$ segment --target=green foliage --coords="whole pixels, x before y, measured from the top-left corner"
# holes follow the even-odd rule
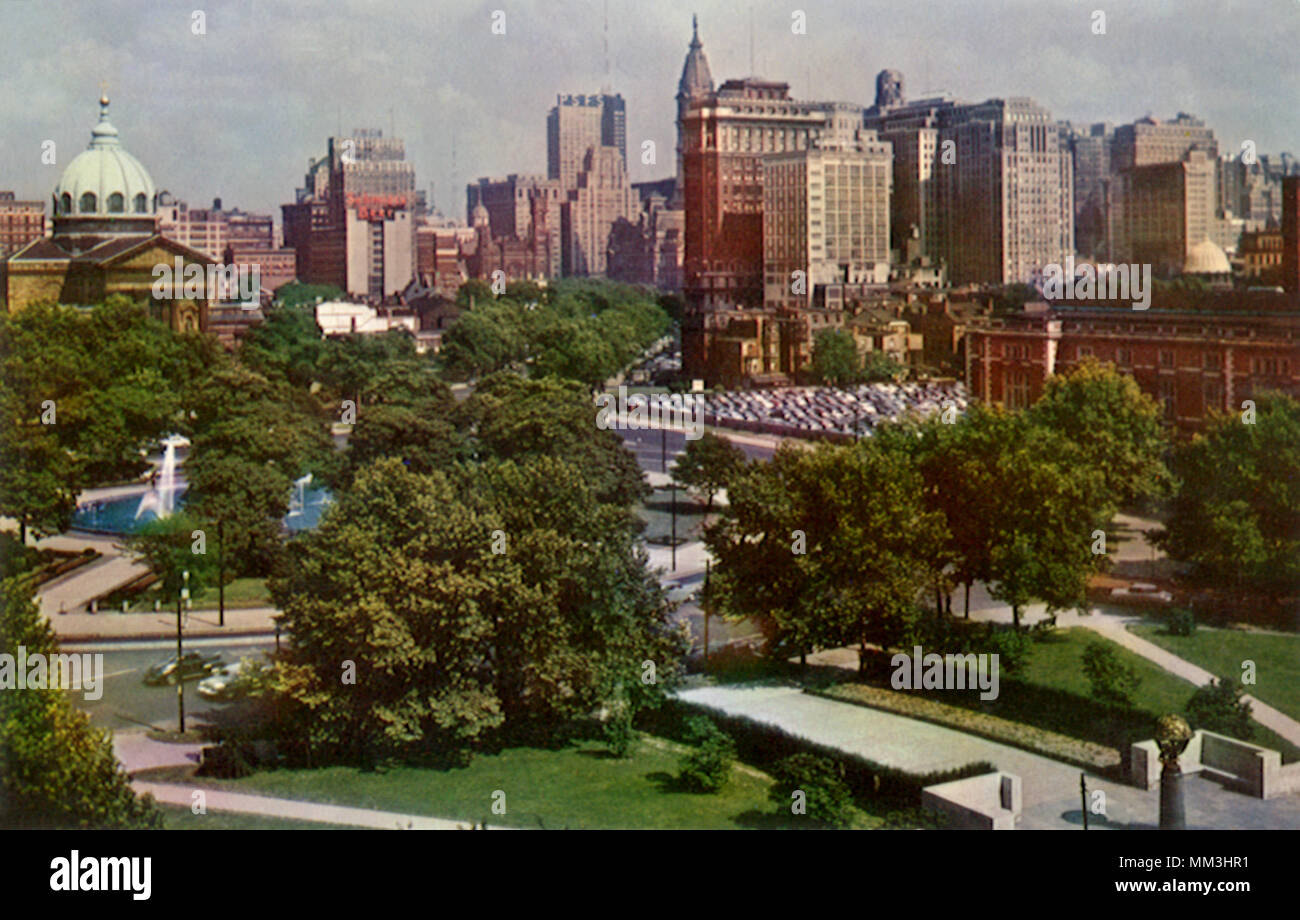
[[[1170,635],[1189,637],[1195,634],[1197,627],[1196,617],[1193,612],[1184,608],[1176,608],[1170,611],[1166,623]]]
[[[602,732],[610,753],[619,758],[626,758],[630,753],[636,738],[633,722],[634,713],[628,705],[622,703],[613,708],[602,727]]]
[[[908,372],[908,368],[884,352],[874,350],[866,353],[862,359],[859,381],[865,383],[898,381],[904,379]]]
[[[816,381],[830,386],[842,386],[857,382],[860,377],[861,365],[852,333],[840,328],[827,328],[818,331],[814,337],[809,375]]]
[[[1086,646],[1082,660],[1083,671],[1088,679],[1092,696],[1101,703],[1120,708],[1133,708],[1140,681],[1137,671],[1122,661],[1113,645],[1107,642],[1093,640]]]
[[[851,827],[858,815],[851,792],[842,777],[842,768],[831,761],[808,753],[801,753],[785,758],[778,762],[771,771],[774,783],[770,790],[770,797],[782,814],[790,814],[796,792],[802,794],[808,820],[827,827],[844,828]]]
[[[345,299],[344,292],[335,286],[328,284],[306,284],[295,281],[291,281],[276,289],[274,296],[275,301],[284,306],[291,307],[302,305],[313,305],[318,301],[332,301]]]
[[[129,780],[114,756],[109,734],[92,727],[87,716],[76,708],[63,689],[29,689],[0,691],[0,826],[10,828],[148,829],[161,827],[161,816],[150,796],[135,798]],[[14,578],[0,584],[0,653],[16,657],[19,645],[29,654],[57,655],[58,646],[50,626],[34,604],[29,588]]]
[[[673,684],[684,645],[653,576],[647,573],[628,510],[598,501],[581,470],[557,457],[524,457],[421,475],[391,457],[362,469],[318,528],[291,541],[285,574],[270,583],[292,637],[282,688],[301,716],[301,730],[324,749],[365,762],[468,750],[501,727],[514,731],[574,722],[623,692],[633,710],[656,704]],[[640,663],[655,660],[657,683],[641,684]],[[341,661],[355,662],[356,684],[340,683]],[[505,539],[505,552],[494,552],[498,535]]]
[[[735,758],[735,745],[729,736],[705,717],[695,717],[688,725],[688,734],[694,749],[683,755],[680,764],[680,780],[684,786],[692,791],[706,793],[716,793],[724,787],[731,775]]]
[[[1027,412],[1030,420],[1048,427],[1070,441],[1082,463],[1102,473],[1109,503],[1119,507],[1161,493],[1167,488],[1169,476],[1162,459],[1169,442],[1161,424],[1161,413],[1156,401],[1141,391],[1133,377],[1119,372],[1111,365],[1087,359],[1066,374],[1048,377],[1042,397]]]
[[[202,530],[200,521],[188,513],[182,512],[148,522],[139,528],[128,540],[128,547],[147,563],[160,580],[159,590],[165,597],[174,601],[179,599],[181,590],[187,587],[193,597],[214,581],[215,561],[213,554],[194,552],[196,531]]]
[[[814,451],[782,446],[768,463],[750,466],[729,485],[729,505],[718,522],[707,530],[705,540],[716,561],[709,593],[718,613],[735,618],[751,618],[759,624],[775,654],[783,655],[846,644],[893,643],[902,633],[920,590],[932,581],[943,538],[943,517],[922,507],[922,479],[911,457],[895,444],[869,440],[850,446],[819,445]]]
[[[1197,689],[1187,703],[1185,712],[1193,730],[1203,729],[1249,742],[1255,736],[1256,725],[1252,717],[1252,709],[1249,701],[1242,699],[1243,690],[1240,684],[1226,679],[1212,679],[1210,683]]]
[[[1165,529],[1153,535],[1153,541],[1172,558],[1190,564],[1192,578],[1201,583],[1229,589],[1259,591],[1279,602],[1300,589],[1300,402],[1290,396],[1258,394],[1253,424],[1237,413],[1213,417],[1202,434],[1176,450],[1171,467],[1178,486]]]
[[[706,499],[706,513],[711,510],[714,498],[718,491],[726,488],[731,479],[742,471],[748,462],[743,450],[724,438],[706,430],[699,439],[687,440],[683,454],[676,461],[673,470],[674,480],[682,487],[704,495]]]

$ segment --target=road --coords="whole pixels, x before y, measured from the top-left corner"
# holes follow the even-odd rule
[[[143,682],[144,672],[149,666],[175,654],[175,641],[146,641],[82,643],[64,645],[60,650],[67,653],[98,653],[103,655],[103,677],[102,696],[97,700],[86,700],[81,692],[74,692],[73,699],[76,705],[90,716],[93,725],[115,731],[147,727],[172,730],[176,727],[177,711],[175,686],[146,686]],[[183,642],[185,650],[199,650],[206,654],[220,653],[226,663],[274,650],[274,640],[263,636],[241,639],[194,639]],[[197,680],[185,684],[185,704],[188,729],[191,716],[201,721],[204,714],[226,705],[205,701],[196,693]]]

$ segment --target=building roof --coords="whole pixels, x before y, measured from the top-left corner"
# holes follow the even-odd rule
[[[1223,249],[1209,239],[1205,239],[1191,247],[1184,262],[1183,273],[1188,274],[1231,274],[1231,266]]]
[[[152,178],[142,164],[121,145],[117,129],[108,121],[108,98],[102,96],[99,121],[92,131],[92,138],[89,147],[73,159],[65,169],[54,191],[55,214],[60,216],[81,215],[101,217],[152,215],[156,213],[155,188]],[[87,193],[94,193],[93,206],[83,209],[83,197]],[[120,206],[110,210],[115,195],[122,195]],[[136,198],[143,194],[143,211],[137,206]],[[69,202],[62,202],[66,193]],[[64,205],[70,204],[70,212]]]
[[[698,35],[698,20],[693,16],[693,34],[679,83],[678,94],[687,98],[705,95],[713,92],[714,86],[708,62]]]

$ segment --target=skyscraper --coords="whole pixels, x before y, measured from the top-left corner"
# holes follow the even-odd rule
[[[698,21],[693,15],[692,20],[693,34],[680,79],[676,96],[677,111],[676,176],[675,192],[670,206],[680,210],[683,200],[683,184],[684,120],[691,103],[704,98],[715,91],[707,58],[698,35]]]
[[[625,104],[621,95],[600,94],[586,95],[557,95],[556,105],[548,112],[547,125],[548,157],[548,178],[559,180],[564,190],[574,188],[577,174],[582,170],[587,150],[592,147],[609,146],[616,148],[626,168],[626,123]]]

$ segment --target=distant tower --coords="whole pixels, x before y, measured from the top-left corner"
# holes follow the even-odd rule
[[[878,110],[902,105],[904,101],[904,78],[902,73],[896,70],[886,69],[880,72],[876,79],[876,90],[875,105]]]
[[[708,62],[698,35],[698,19],[693,15],[692,20],[693,35],[685,61],[676,96],[678,113],[676,153],[677,157],[674,208],[681,208],[683,199],[683,154],[684,150],[683,121],[691,102],[713,93],[714,86]]]

